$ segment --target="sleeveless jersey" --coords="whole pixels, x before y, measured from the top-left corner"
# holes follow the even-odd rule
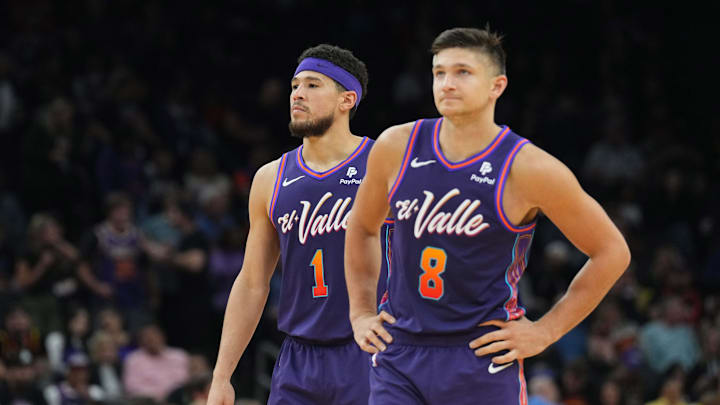
[[[509,222],[502,208],[504,186],[514,158],[519,150],[528,142],[505,126],[484,150],[460,162],[452,162],[445,158],[439,144],[440,119],[418,120],[413,127],[399,173],[387,197],[395,218],[390,278],[388,282],[388,301],[385,309],[398,319],[392,327],[409,333],[424,334],[472,333],[479,323],[495,319],[509,320],[521,317],[526,312],[518,303],[518,282],[526,266],[536,221],[516,228]]]
[[[349,304],[344,272],[344,242],[348,216],[357,190],[365,175],[367,158],[374,141],[365,137],[351,155],[335,167],[324,172],[316,172],[305,164],[302,157],[302,146],[282,155],[276,179],[269,211],[269,216],[278,234],[281,251],[282,281],[279,311],[278,328],[289,335],[313,341],[328,342],[352,338],[352,331],[349,319]],[[377,286],[379,291],[385,291],[385,284]]]

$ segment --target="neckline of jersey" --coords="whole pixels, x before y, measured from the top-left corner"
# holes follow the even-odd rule
[[[433,131],[433,149],[435,154],[441,162],[448,170],[452,171],[464,168],[474,163],[490,154],[500,143],[505,136],[510,132],[510,128],[506,125],[502,125],[500,131],[488,145],[481,151],[459,162],[452,162],[444,156],[439,143],[439,132],[444,118],[441,118],[436,121]]]
[[[297,159],[298,165],[302,171],[314,178],[319,179],[323,179],[328,176],[337,171],[345,165],[352,161],[354,159],[363,151],[367,144],[369,139],[368,137],[363,137],[363,139],[356,149],[344,160],[332,168],[322,172],[318,172],[313,170],[305,164],[302,154],[303,145],[300,146],[297,151]]]

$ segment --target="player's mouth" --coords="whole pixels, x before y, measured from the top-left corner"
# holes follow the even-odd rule
[[[450,101],[454,100],[457,101],[462,99],[461,97],[457,96],[444,96],[442,97],[441,97],[440,101]]]
[[[307,109],[304,107],[298,104],[292,105],[291,112],[307,112]]]

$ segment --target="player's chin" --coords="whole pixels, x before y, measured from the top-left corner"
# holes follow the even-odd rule
[[[453,105],[449,105],[446,103],[441,102],[437,107],[439,113],[444,116],[447,117],[464,114],[465,110],[462,105],[457,104]]]
[[[304,125],[308,124],[312,121],[309,117],[306,116],[302,117],[291,117],[291,124],[296,125]]]
[[[295,109],[292,109],[290,112],[291,121],[296,122],[301,122],[309,120],[310,116],[310,115],[307,111]]]

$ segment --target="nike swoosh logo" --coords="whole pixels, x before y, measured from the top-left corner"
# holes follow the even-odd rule
[[[414,158],[410,163],[412,168],[417,168],[425,166],[436,162],[436,160],[431,160],[423,161],[421,162],[416,159],[418,158]]]
[[[488,367],[488,372],[491,374],[495,374],[509,367],[513,364],[513,362],[507,363],[496,367],[494,363],[491,362]]]
[[[283,181],[282,185],[285,187],[291,184],[304,177],[306,176],[302,175],[290,180],[289,181],[286,177]]]

